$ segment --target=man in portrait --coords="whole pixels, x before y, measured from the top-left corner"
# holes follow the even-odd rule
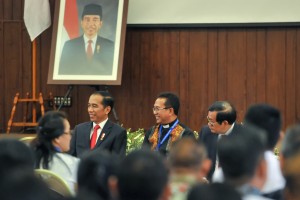
[[[114,42],[98,35],[99,30],[102,28],[103,24],[102,7],[97,4],[89,4],[84,7],[81,19],[81,26],[84,33],[79,37],[70,40],[65,43],[63,48],[59,66],[59,75],[112,75],[114,49]]]

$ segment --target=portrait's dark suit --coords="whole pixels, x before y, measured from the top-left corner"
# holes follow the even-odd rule
[[[213,133],[211,131],[207,125],[206,124],[199,132],[199,136],[198,140],[203,142],[206,147],[208,157],[211,161],[212,162],[210,171],[209,172],[207,177],[210,181],[215,170],[216,161],[217,151],[217,146],[218,138],[219,134]],[[242,125],[240,124],[235,123],[231,133],[227,136],[221,136],[224,137],[229,137],[239,133],[239,132],[242,128]]]
[[[125,129],[114,123],[108,120],[102,130],[98,138],[96,145],[94,149],[102,149],[107,151],[124,157],[126,154],[127,137],[127,133]],[[86,151],[90,151],[90,136],[93,124],[92,122],[86,122],[78,125],[74,129],[71,141],[69,153],[74,156],[79,157]]]
[[[98,36],[97,39],[93,56],[91,59],[87,58],[85,45],[84,41],[83,36],[67,41],[64,45],[60,61],[58,74],[61,75],[111,75],[112,73],[113,62],[114,50],[114,43],[107,39]]]

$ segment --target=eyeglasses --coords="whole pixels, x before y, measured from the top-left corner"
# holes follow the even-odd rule
[[[160,107],[153,107],[152,110],[153,108],[153,112],[159,112],[161,110],[168,109],[172,107],[158,108]]]
[[[213,126],[214,126],[216,122],[212,122],[211,119],[210,120],[207,116],[208,125]]]

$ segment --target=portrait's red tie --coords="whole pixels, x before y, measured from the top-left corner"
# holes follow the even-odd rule
[[[87,58],[90,59],[93,57],[92,42],[94,41],[90,40],[88,41],[87,52]]]
[[[97,139],[97,132],[99,128],[100,130],[100,126],[98,125],[97,124],[94,128],[91,138],[90,145],[90,149],[93,149],[95,147]]]

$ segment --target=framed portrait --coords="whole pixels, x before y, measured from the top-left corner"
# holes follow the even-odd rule
[[[104,85],[120,85],[121,83],[126,27],[127,20],[128,0],[56,0],[53,32],[52,39],[48,78],[48,84],[71,84]]]

